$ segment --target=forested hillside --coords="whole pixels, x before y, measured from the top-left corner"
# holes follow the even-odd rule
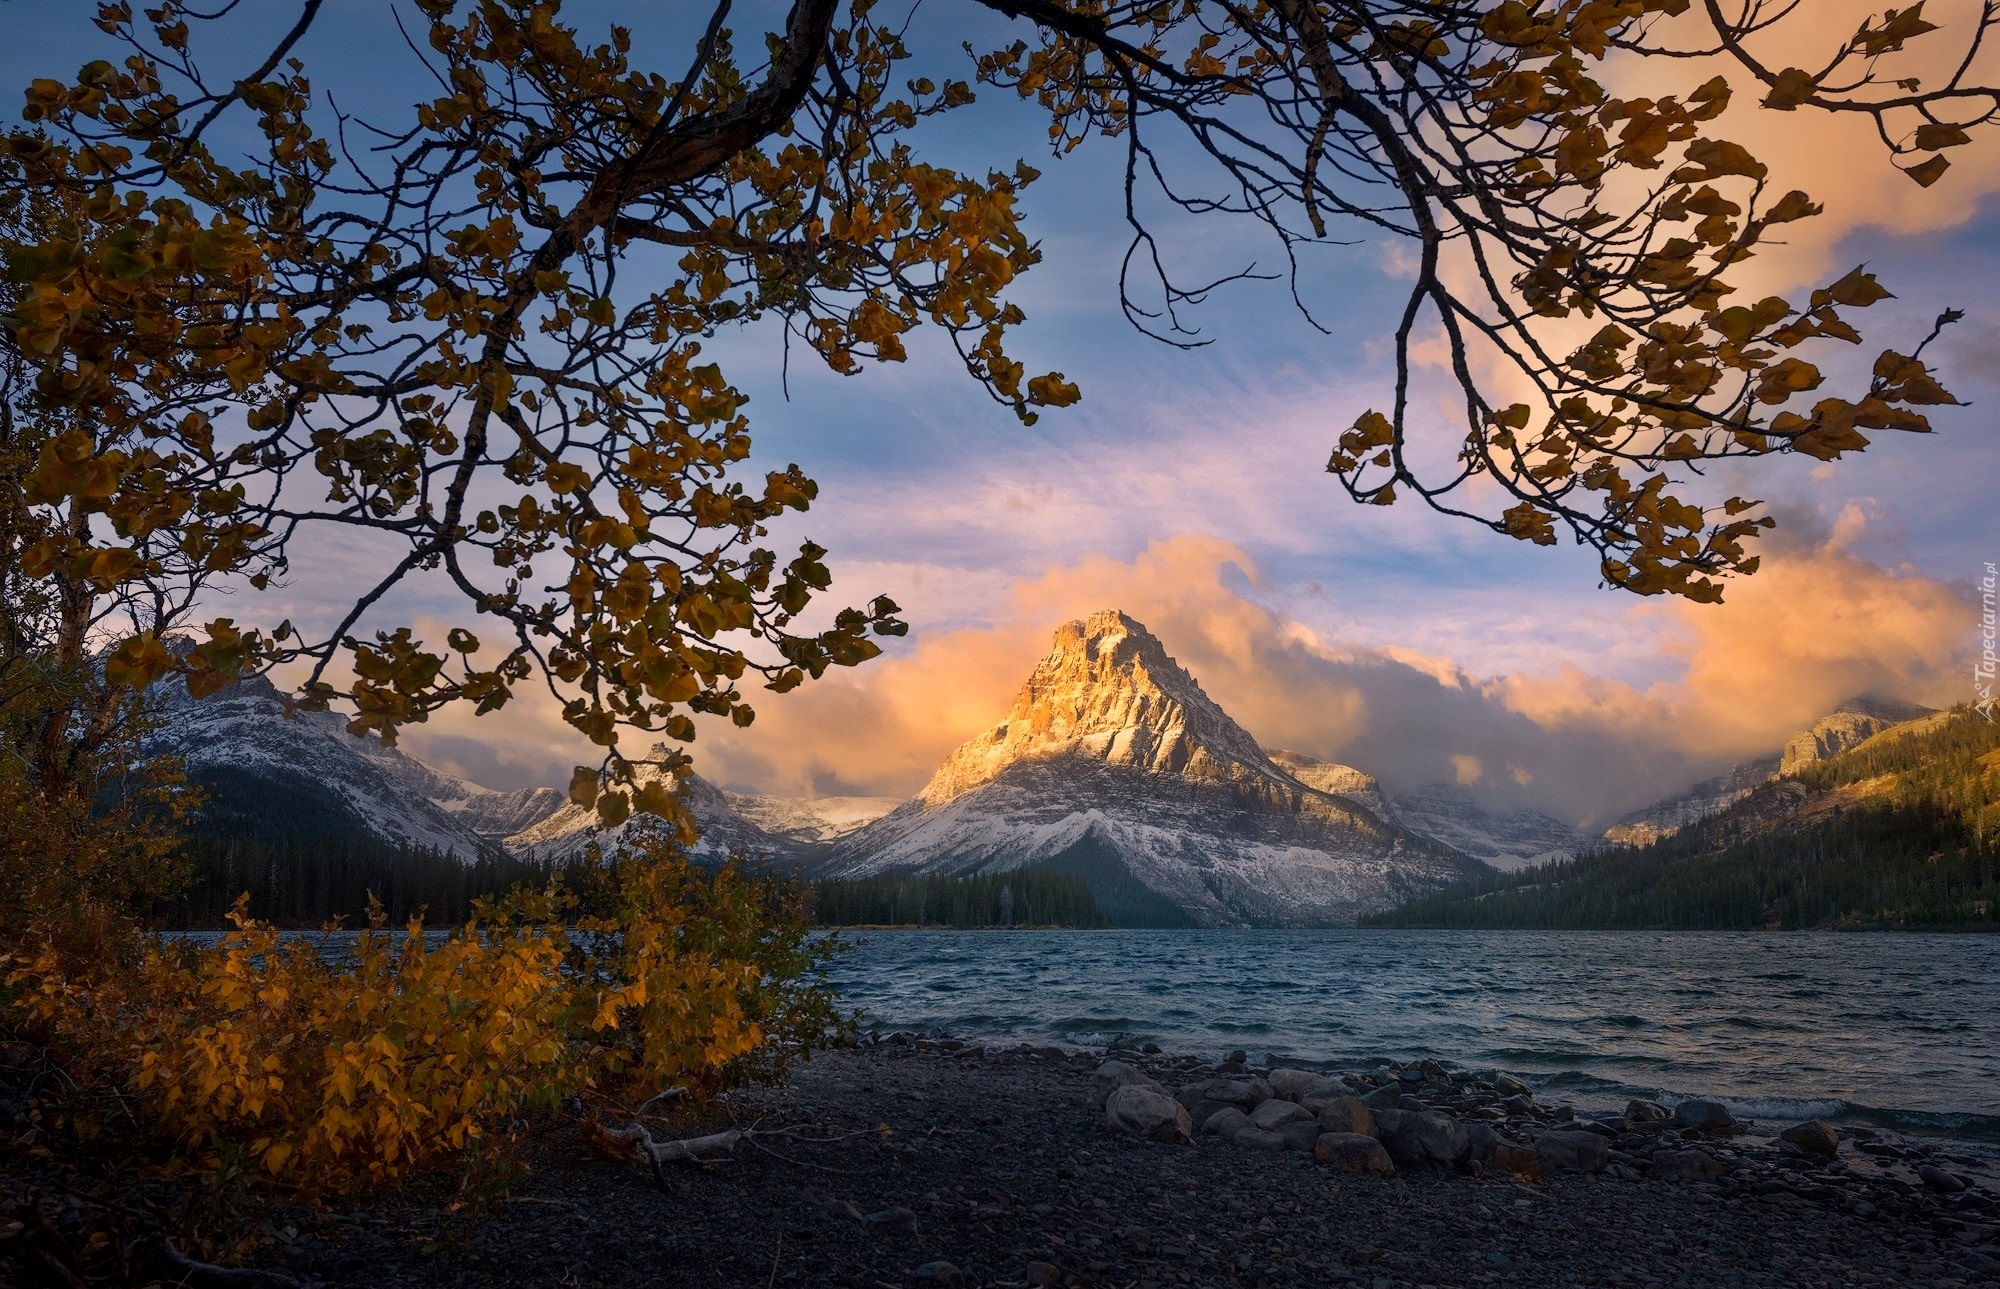
[[[1608,851],[1479,880],[1365,920],[1364,925],[1402,927],[1675,928],[1951,927],[2000,930],[2000,727],[1965,708],[1884,732],[1842,755],[1765,785],[1724,811],[1644,848]]]
[[[885,925],[919,925],[973,928],[1028,926],[1099,927],[1110,925],[1083,878],[1030,867],[1001,874],[956,877],[893,876],[821,882],[815,885],[813,907],[816,920],[824,926]]]

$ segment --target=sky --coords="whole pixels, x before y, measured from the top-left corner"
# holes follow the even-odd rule
[[[1600,588],[1588,552],[1526,545],[1411,506],[1356,508],[1323,469],[1334,439],[1361,409],[1387,401],[1385,327],[1406,276],[1402,248],[1373,241],[1318,251],[1307,272],[1319,331],[1299,316],[1278,284],[1247,283],[1217,292],[1195,315],[1207,346],[1184,352],[1138,336],[1118,312],[1115,271],[1124,247],[1114,153],[1099,145],[1053,160],[1034,110],[989,90],[922,143],[933,158],[986,168],[1025,158],[1045,172],[1021,203],[1045,259],[1012,295],[1029,314],[1014,349],[1031,371],[1059,369],[1083,388],[1083,401],[1025,428],[969,381],[935,335],[911,344],[911,361],[844,378],[795,360],[784,384],[775,329],[720,337],[710,351],[750,394],[756,464],[798,463],[822,485],[818,503],[792,531],[831,549],[835,599],[896,598],[913,630],[880,659],[761,703],[751,730],[710,721],[693,747],[698,771],[739,791],[911,795],[952,747],[998,720],[1060,622],[1111,606],[1131,612],[1263,743],[1361,766],[1395,791],[1456,782],[1490,808],[1538,808],[1584,826],[1609,819],[1780,743],[1846,697],[1874,692],[1940,705],[1971,699],[1977,579],[2000,554],[2000,448],[1990,411],[2000,393],[2000,154],[1991,140],[1957,152],[1955,167],[1930,191],[1894,173],[1862,124],[1735,107],[1717,128],[1773,163],[1775,191],[1802,186],[1828,207],[1746,269],[1746,292],[1787,291],[1865,263],[1897,297],[1868,311],[1870,341],[1913,341],[1945,307],[1967,311],[1938,352],[1946,384],[1970,405],[1940,411],[1933,436],[1891,437],[1834,464],[1780,456],[1723,476],[1781,520],[1759,574],[1731,585],[1719,607],[1645,600]],[[562,782],[585,753],[549,706],[525,700],[490,718],[450,715],[406,732],[405,747],[435,764],[497,789]],[[338,0],[300,51],[316,81],[353,109],[397,111],[415,91],[380,0]],[[0,88],[67,72],[103,51],[82,0],[0,0]],[[334,547],[265,602],[231,604],[237,616],[312,620],[367,574],[368,552]],[[1002,45],[1004,25],[971,6],[928,0],[912,21],[924,74],[970,76],[958,41]],[[1183,221],[1165,226],[1163,245],[1189,267],[1269,265],[1274,248],[1241,226]],[[685,66],[688,34],[637,6],[573,5],[585,31],[615,11],[670,76]],[[211,66],[259,59],[259,24],[282,24],[293,7],[260,1],[246,30],[215,46]],[[1692,87],[1708,69],[1610,68],[1618,84]],[[419,592],[386,608],[422,623],[442,607]],[[775,3],[738,5],[738,30],[779,17]],[[1819,0],[1837,31],[1850,0]]]

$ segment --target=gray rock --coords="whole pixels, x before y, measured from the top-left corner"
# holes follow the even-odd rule
[[[1239,1147],[1277,1153],[1288,1149],[1287,1139],[1279,1133],[1258,1128],[1253,1125],[1242,1128],[1230,1139],[1233,1144]]]
[[[1192,1124],[1187,1110],[1164,1091],[1138,1085],[1125,1085],[1112,1090],[1105,1104],[1105,1122],[1112,1129],[1150,1140],[1187,1141],[1192,1140]]]
[[[1739,1126],[1723,1103],[1708,1099],[1692,1098],[1679,1102],[1673,1109],[1671,1123],[1674,1128],[1717,1133],[1727,1133],[1737,1130]]]
[[[1288,1149],[1310,1154],[1314,1151],[1318,1139],[1323,1133],[1317,1120],[1309,1118],[1301,1122],[1295,1122],[1277,1130],[1279,1136],[1284,1139]]]
[[[1484,1080],[1498,1093],[1503,1096],[1532,1095],[1530,1088],[1515,1076],[1501,1071],[1495,1071]]]
[[[1917,1170],[1919,1178],[1928,1189],[1940,1194],[1955,1194],[1966,1189],[1965,1181],[1931,1164],[1922,1164]]]
[[[1272,1097],[1271,1085],[1260,1077],[1241,1078],[1210,1078],[1181,1089],[1180,1098],[1184,1104],[1192,1105],[1204,1100],[1240,1105],[1248,1111]]]
[[[1784,1129],[1779,1135],[1780,1139],[1807,1153],[1823,1159],[1831,1160],[1837,1157],[1840,1139],[1839,1134],[1830,1125],[1816,1119]]]
[[[1343,1081],[1319,1072],[1282,1068],[1269,1071],[1267,1078],[1274,1096],[1295,1102],[1302,1103],[1311,1097],[1343,1094],[1349,1090]]]
[[[1360,1099],[1350,1094],[1325,1098],[1311,1098],[1304,1107],[1317,1113],[1322,1130],[1331,1133],[1349,1133],[1373,1136],[1376,1131],[1376,1114]]]
[[[1092,1074],[1086,1089],[1086,1095],[1091,1106],[1102,1106],[1115,1089],[1126,1086],[1142,1086],[1164,1091],[1158,1083],[1142,1071],[1122,1061],[1107,1060]]]
[[[1335,1132],[1323,1134],[1316,1139],[1313,1153],[1316,1161],[1342,1173],[1394,1177],[1396,1172],[1392,1158],[1381,1142],[1372,1137],[1361,1134]]]
[[[1653,1175],[1664,1179],[1703,1182],[1717,1180],[1728,1171],[1725,1165],[1708,1152],[1697,1149],[1682,1150],[1660,1150],[1652,1155],[1650,1163]]]
[[[1250,1123],[1259,1129],[1276,1132],[1294,1123],[1313,1121],[1317,1118],[1313,1112],[1298,1104],[1275,1097],[1256,1107],[1249,1116]]]
[[[1392,1109],[1398,1107],[1403,1095],[1399,1087],[1393,1083],[1368,1093],[1360,1098],[1363,1104],[1373,1109]]]
[[[1249,1118],[1239,1106],[1224,1104],[1221,1108],[1202,1120],[1199,1125],[1201,1135],[1217,1136],[1229,1141],[1240,1131],[1251,1126]]]
[[[957,1289],[965,1285],[965,1276],[955,1264],[947,1261],[939,1260],[922,1265],[915,1270],[914,1275],[916,1279],[938,1285],[951,1287]]]
[[[1465,1126],[1468,1142],[1467,1160],[1484,1165],[1491,1162],[1496,1146],[1504,1140],[1494,1128],[1484,1122],[1467,1122]]]
[[[1629,1100],[1624,1112],[1624,1117],[1627,1121],[1635,1123],[1649,1123],[1664,1122],[1671,1119],[1673,1112],[1655,1101],[1635,1099]]]
[[[1471,1146],[1466,1128],[1450,1116],[1438,1111],[1392,1110],[1377,1115],[1378,1137],[1398,1164],[1452,1167],[1465,1160]]]
[[[1500,1139],[1491,1146],[1490,1165],[1498,1170],[1519,1178],[1533,1180],[1545,1177],[1549,1170],[1548,1162],[1533,1148]]]
[[[1026,1264],[1024,1272],[1024,1280],[1031,1289],[1039,1289],[1060,1284],[1062,1274],[1059,1267],[1050,1263],[1038,1261],[1032,1261]]]
[[[861,1220],[862,1228],[871,1233],[878,1232],[913,1233],[916,1229],[916,1216],[913,1210],[903,1206],[896,1206],[865,1215]]]
[[[1593,1133],[1571,1130],[1545,1133],[1534,1142],[1533,1149],[1550,1169],[1562,1171],[1595,1172],[1602,1170],[1609,1161],[1610,1145],[1606,1139]]]
[[[1198,1128],[1223,1109],[1234,1109],[1242,1113],[1244,1108],[1233,1103],[1209,1100],[1200,1100],[1189,1107],[1192,1121]],[[1185,1105],[1189,1104],[1184,1097],[1181,1102]]]

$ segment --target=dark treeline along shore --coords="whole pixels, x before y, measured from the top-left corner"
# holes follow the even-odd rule
[[[355,926],[364,921],[372,894],[392,926],[419,916],[434,927],[456,924],[469,918],[475,900],[502,895],[518,887],[542,888],[557,877],[576,890],[585,875],[568,866],[494,852],[471,861],[432,848],[387,846],[350,832],[286,833],[259,836],[200,831],[186,845],[190,879],[179,895],[153,909],[152,922],[166,930],[209,929],[224,926],[236,899],[247,892],[252,915],[285,927],[317,927],[337,918]]]
[[[813,911],[819,923],[829,926],[927,926],[973,929],[1017,927],[1101,928],[1111,925],[1083,878],[1032,867],[1001,874],[927,877],[906,875],[818,882],[814,887]]]
[[[1365,925],[1406,928],[1671,929],[2000,929],[2000,726],[1962,709],[1917,732],[1871,739],[1847,753],[1767,784],[1725,811],[1642,848],[1610,851],[1489,876],[1363,920]]]
[[[189,867],[188,882],[175,897],[150,909],[152,925],[171,930],[223,928],[238,897],[248,893],[251,914],[285,927],[319,927],[337,918],[353,926],[363,921],[373,895],[392,926],[419,916],[435,927],[466,921],[476,900],[501,896],[517,887],[544,888],[553,880],[579,896],[579,911],[589,911],[598,866],[587,858],[551,861],[494,850],[470,861],[439,849],[381,844],[349,828],[243,830],[240,820],[210,820],[198,824],[183,850]],[[887,877],[814,883],[810,889],[813,917],[822,926],[916,926],[967,929],[1026,927],[1102,928],[1111,925],[1084,879],[1032,867],[1000,875]]]

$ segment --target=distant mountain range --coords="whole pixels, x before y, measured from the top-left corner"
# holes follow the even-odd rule
[[[1838,756],[1871,736],[1902,723],[1934,714],[1932,709],[1881,697],[1867,696],[1848,700],[1808,729],[1794,734],[1780,752],[1740,763],[1721,775],[1698,783],[1684,792],[1627,815],[1606,830],[1604,837],[1618,845],[1643,846],[1667,838],[1689,825],[1717,814],[1780,775],[1793,775],[1806,766]]]
[[[1509,870],[1602,847],[1604,842],[1539,812],[1491,813],[1452,784],[1392,795],[1363,770],[1257,744],[1139,622],[1114,609],[1063,625],[1001,722],[954,750],[915,799],[839,796],[809,799],[729,793],[693,775],[678,786],[703,830],[692,857],[710,863],[739,851],[766,865],[825,878],[993,873],[1031,867],[1082,877],[1115,922],[1151,925],[1312,925],[1345,923],[1496,869]],[[495,852],[558,861],[615,845],[655,822],[641,817],[606,832],[554,787],[497,792],[435,769],[403,752],[348,735],[338,715],[284,712],[284,697],[258,677],[204,701],[166,691],[153,748],[178,754],[211,797],[206,827],[246,834],[340,833],[472,859]],[[1843,706],[1777,752],[1620,821],[1604,835],[1616,844],[1657,840],[1727,807],[1781,770],[1822,760],[1923,709],[1868,699]]]
[[[2000,927],[2000,842],[1990,822],[2000,813],[2000,727],[1967,708],[1894,722],[1908,707],[1858,710],[1852,705],[1791,742],[1775,773],[1704,818],[1689,820],[1646,844],[1479,879],[1373,917],[1381,925],[1536,928],[1798,929],[1832,927]]]

